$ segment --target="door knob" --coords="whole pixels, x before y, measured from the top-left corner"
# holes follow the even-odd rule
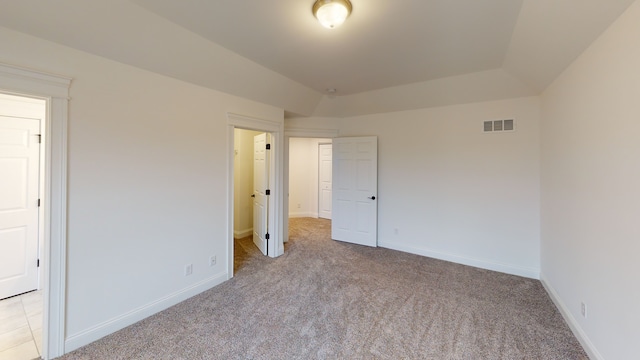
[[[368,197],[369,199],[374,200],[377,198],[374,196],[370,196],[372,197]]]

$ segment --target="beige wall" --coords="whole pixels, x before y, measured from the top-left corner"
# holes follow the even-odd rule
[[[640,283],[638,279],[640,270],[640,139],[640,1],[636,3],[545,91],[542,97],[542,238],[541,242],[542,278],[555,295],[557,301],[596,359],[629,359],[638,358],[640,333]],[[581,315],[581,302],[587,303],[587,318]]]

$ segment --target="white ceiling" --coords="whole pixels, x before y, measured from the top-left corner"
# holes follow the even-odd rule
[[[336,88],[340,96],[450,76],[498,68],[502,66],[523,0],[352,0],[353,12],[343,26],[332,30],[321,27],[311,12],[313,0],[249,1],[228,0],[217,1],[197,0],[135,0],[133,1],[169,20],[262,65],[323,93],[328,88]]]
[[[343,116],[339,108],[350,108],[349,115],[372,111],[348,103],[367,103],[375,99],[380,105],[375,109],[382,112],[404,108],[425,107],[425,97],[404,97],[403,92],[428,90],[427,106],[443,105],[449,102],[486,100],[485,85],[492,86],[490,98],[537,94],[545,88],[635,0],[352,0],[354,11],[343,27],[331,30],[321,27],[311,13],[312,0],[54,0],[1,0],[0,25],[84,51],[190,82],[281,107],[290,112],[304,115],[319,114]],[[456,89],[466,89],[466,78],[473,82],[476,96],[466,91],[463,98],[458,98]],[[336,88],[339,102],[322,95],[329,88]],[[437,89],[448,87],[452,94],[443,97]],[[377,99],[398,99],[394,104],[385,105]]]

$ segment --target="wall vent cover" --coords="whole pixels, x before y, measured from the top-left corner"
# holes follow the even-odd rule
[[[515,131],[515,123],[514,119],[506,119],[502,120],[489,120],[483,122],[483,132],[510,132]]]

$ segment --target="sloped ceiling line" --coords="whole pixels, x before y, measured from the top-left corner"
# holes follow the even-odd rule
[[[320,26],[311,13],[312,0],[280,0],[276,3],[257,0],[227,1],[184,0],[59,0],[55,1],[24,0],[4,3],[0,18],[2,26],[86,52],[202,86],[282,108],[287,114],[341,117],[525,96],[539,94],[635,0],[393,0],[352,0],[354,11],[346,23],[338,29],[329,30]],[[336,96],[324,96],[326,88],[338,88]]]

